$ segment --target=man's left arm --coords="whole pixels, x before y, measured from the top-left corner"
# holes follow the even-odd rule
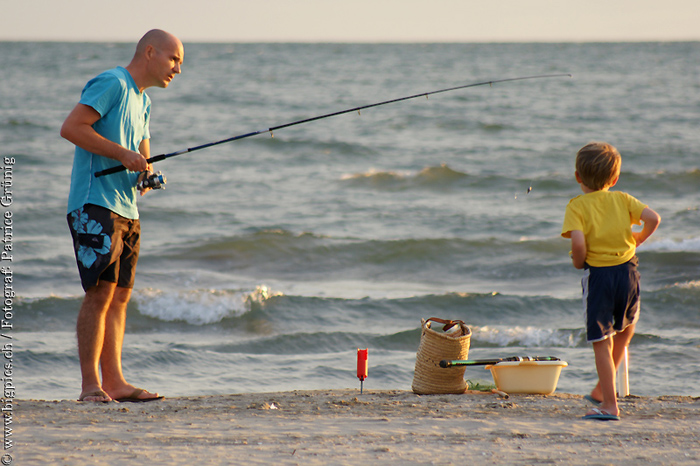
[[[143,139],[139,146],[139,151],[146,159],[150,159],[150,139]],[[148,173],[152,171],[152,164],[149,163],[145,171],[141,173],[138,179],[140,183],[140,181],[147,176]],[[147,192],[151,190],[151,188],[147,188],[140,191],[140,195],[143,196]]]

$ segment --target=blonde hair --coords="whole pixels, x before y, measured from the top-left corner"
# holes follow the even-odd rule
[[[618,150],[613,146],[607,143],[601,142],[591,142],[580,149],[577,154],[576,161],[576,170],[580,177],[583,184],[590,189],[595,191],[603,189],[611,185],[620,172],[621,164],[621,156]]]

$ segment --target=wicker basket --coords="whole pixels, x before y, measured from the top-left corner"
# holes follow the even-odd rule
[[[439,363],[442,359],[459,360],[467,360],[471,334],[470,330],[461,320],[454,321],[435,318],[422,319],[422,328],[420,344],[417,354],[412,389],[415,394],[463,394],[467,389],[467,384],[464,378],[465,366],[446,368],[440,368]],[[440,332],[431,328],[431,322],[444,323],[445,327]],[[457,329],[449,330],[457,325]]]

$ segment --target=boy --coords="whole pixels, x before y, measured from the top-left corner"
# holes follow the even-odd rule
[[[573,199],[567,204],[561,236],[571,239],[571,255],[574,267],[586,270],[582,281],[584,310],[586,315],[587,341],[592,343],[599,382],[587,398],[598,406],[585,414],[584,419],[619,420],[619,409],[617,403],[615,374],[634,333],[635,325],[639,317],[639,275],[637,268],[636,248],[655,232],[660,222],[659,214],[627,193],[608,191],[618,182],[622,158],[616,148],[607,143],[593,142],[580,149],[577,154],[575,176],[584,194]],[[631,225],[643,222],[642,232],[632,232]]]

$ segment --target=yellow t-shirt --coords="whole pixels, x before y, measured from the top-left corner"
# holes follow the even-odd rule
[[[586,264],[595,267],[604,267],[622,264],[630,260],[635,255],[636,245],[632,235],[631,224],[641,224],[640,216],[642,212],[647,206],[628,194],[617,191],[596,191],[591,193],[580,195],[570,200],[566,208],[561,235],[566,238],[571,238],[571,231],[578,230],[583,232],[586,242]]]

